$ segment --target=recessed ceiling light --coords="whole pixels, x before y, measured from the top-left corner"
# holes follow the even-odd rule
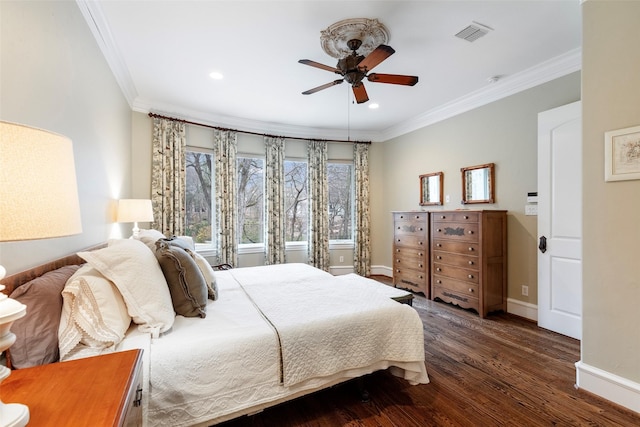
[[[215,71],[209,74],[210,77],[215,80],[220,80],[224,77],[222,73]]]
[[[371,103],[370,105],[369,103],[369,109],[375,109],[379,108],[379,104],[375,103]]]

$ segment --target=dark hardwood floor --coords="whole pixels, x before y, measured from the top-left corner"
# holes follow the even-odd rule
[[[476,314],[443,303],[430,301],[417,294],[413,304],[424,324],[426,365],[431,382],[425,385],[412,386],[383,370],[366,377],[366,386],[370,394],[370,401],[364,404],[360,399],[357,381],[352,381],[267,409],[260,413],[221,424],[225,427],[254,426],[568,426],[640,426],[640,415],[575,388],[575,363],[580,357],[580,342],[540,328],[534,323],[510,314],[498,313],[481,320]],[[384,277],[373,277],[384,282]]]

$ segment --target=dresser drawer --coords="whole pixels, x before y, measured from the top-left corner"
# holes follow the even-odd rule
[[[401,287],[408,286],[417,291],[427,294],[427,274],[423,271],[416,270],[403,267],[394,267],[393,280],[394,285]]]
[[[466,212],[462,211],[460,212],[451,212],[433,213],[432,216],[434,222],[479,222],[479,212]]]
[[[478,268],[478,256],[455,253],[440,251],[433,251],[433,262],[439,263],[465,268],[474,269]]]
[[[470,283],[456,280],[446,277],[434,274],[433,279],[433,285],[438,287],[447,289],[455,293],[462,294],[472,297],[477,298],[478,296],[478,285],[474,283]]]
[[[394,257],[394,268],[407,268],[420,271],[422,272],[426,272],[426,264],[427,262],[423,256],[423,258],[413,257]]]
[[[457,222],[445,223],[440,223],[434,222],[433,226],[432,237],[435,239],[444,239],[460,241],[479,242],[479,223],[461,223]]]
[[[446,240],[434,240],[433,245],[434,251],[441,251],[459,253],[471,254],[478,255],[480,247],[478,243],[472,242],[461,242]]]
[[[427,233],[427,226],[423,223],[407,221],[399,221],[394,223],[395,229],[395,235],[398,236],[407,235],[411,235],[423,237],[426,237]]]
[[[415,248],[400,246],[394,246],[393,250],[393,254],[394,258],[403,257],[407,257],[425,259],[425,255],[427,254],[427,248],[422,249],[420,248]]]
[[[424,248],[425,252],[427,249],[427,241],[426,236],[404,235],[396,235],[394,238],[394,244],[397,246],[407,246],[415,248],[420,249]]]
[[[468,295],[456,292],[450,289],[441,287],[435,284],[432,288],[432,298],[434,299],[438,298],[446,302],[455,304],[468,309],[473,309],[479,312],[479,299],[475,297],[468,296]]]
[[[435,275],[440,275],[456,279],[466,281],[464,282],[478,283],[479,279],[479,273],[477,269],[465,269],[437,263],[433,263],[433,268],[432,273]]]
[[[393,214],[394,222],[409,221],[427,224],[428,212],[397,212]]]

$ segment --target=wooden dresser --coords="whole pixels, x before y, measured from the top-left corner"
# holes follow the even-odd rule
[[[393,259],[393,282],[394,286],[417,292],[421,292],[429,299],[429,213],[422,211],[409,211],[407,212],[393,212],[394,230]]]
[[[506,312],[507,250],[507,224],[506,211],[496,210],[460,210],[431,212],[431,274],[431,298],[455,304],[465,308],[476,310],[481,317],[485,317],[489,312],[501,310]]]

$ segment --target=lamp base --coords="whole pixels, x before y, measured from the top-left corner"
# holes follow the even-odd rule
[[[0,427],[23,427],[27,425],[30,419],[30,415],[28,407],[25,405],[17,403],[13,403],[7,404],[0,402]]]

